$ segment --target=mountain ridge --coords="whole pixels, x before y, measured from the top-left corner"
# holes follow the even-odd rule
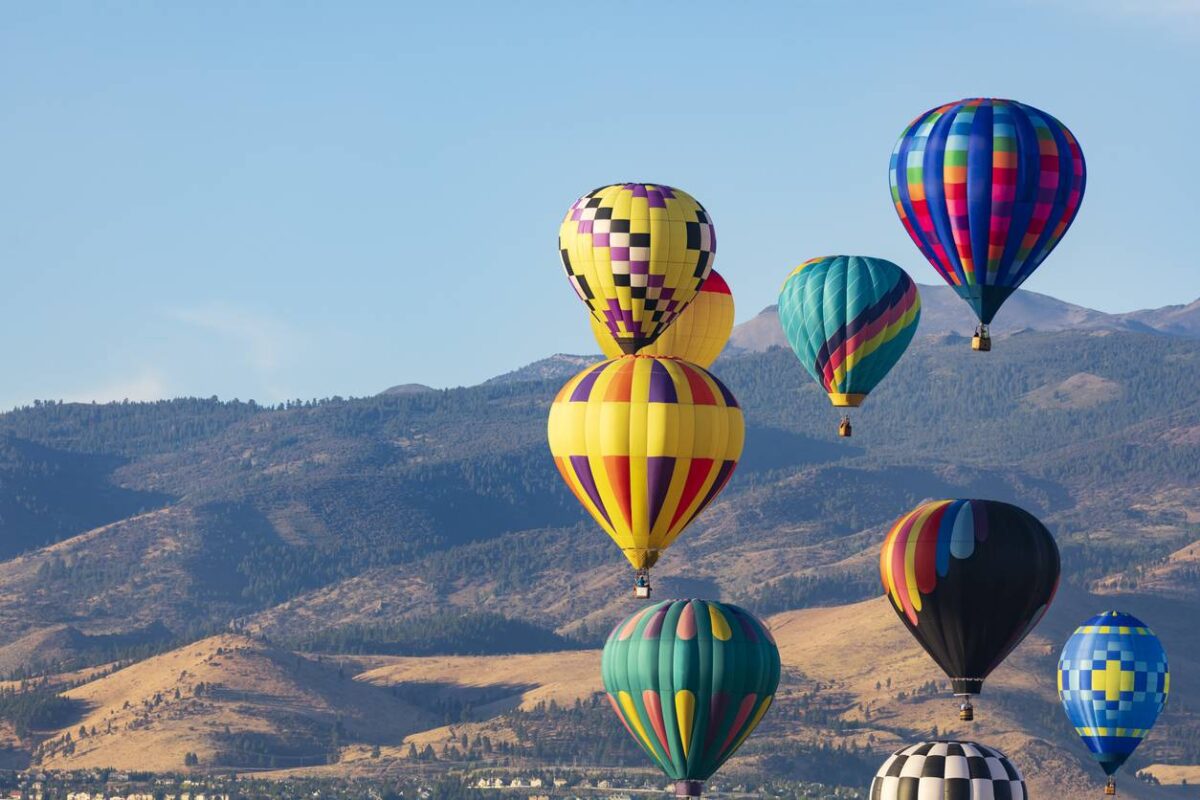
[[[1026,290],[1018,290],[1005,303],[992,326],[993,338],[1003,338],[1024,331],[1106,330],[1145,333],[1193,338],[1200,337],[1200,299],[1189,304],[1111,314],[1066,302],[1050,296]],[[970,336],[978,322],[969,308],[949,286],[918,284],[923,305],[917,335]],[[750,320],[735,326],[727,352],[760,352],[774,346],[788,347],[777,317],[777,307],[771,304]]]

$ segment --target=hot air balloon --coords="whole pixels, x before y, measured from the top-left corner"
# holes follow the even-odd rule
[[[804,368],[823,387],[835,407],[857,407],[898,361],[913,338],[920,315],[920,298],[914,282],[899,266],[882,259],[854,256],[832,256],[812,259],[795,268],[784,283],[779,296],[778,315],[788,341]],[[838,432],[843,436],[851,435],[850,419],[844,415]]]
[[[780,654],[768,630],[756,617],[734,605],[694,599],[666,601],[647,607],[617,625],[605,644],[602,657],[602,678],[608,698],[629,733],[661,769],[676,782],[676,797],[699,797],[703,784],[742,744],[759,723],[770,706],[780,679]]]
[[[1108,611],[1095,616],[1076,629],[1063,648],[1058,665],[1058,685],[1061,701],[1073,726],[1108,777],[1105,795],[1116,794],[1115,774],[1153,726],[1166,701],[1171,684],[1166,654],[1157,636],[1137,617],[1118,611]]]
[[[678,535],[722,490],[735,469],[744,442],[744,419],[735,397],[719,380],[702,368],[678,359],[631,355],[589,366],[565,384],[552,404],[547,429],[552,456],[564,480],[595,521],[617,542],[636,571],[635,596],[649,597],[649,570]]]
[[[997,750],[974,742],[939,740],[914,745],[897,750],[881,766],[872,782],[869,794],[870,800],[1026,800],[1028,793],[1021,773],[1004,754]]]
[[[904,130],[892,153],[889,176],[894,206],[908,234],[937,271],[973,309],[980,321],[972,344],[975,350],[990,350],[989,324],[1003,303],[1049,255],[1075,219],[1084,193],[1087,172],[1082,151],[1074,135],[1054,117],[1030,106],[1011,100],[975,98],[946,104],[923,113]]]
[[[1037,519],[1019,507],[998,501],[970,499],[925,502],[898,520],[888,534],[882,547],[880,565],[883,588],[899,618],[952,682],[954,695],[961,697],[960,719],[973,719],[970,696],[980,693],[984,680],[1042,619],[1056,591],[1060,573],[1059,553],[1053,537]]]
[[[710,272],[716,249],[715,231],[704,208],[692,196],[671,187],[653,184],[621,183],[596,189],[574,202],[560,228],[559,245],[562,262],[570,283],[597,319],[603,322],[624,353],[631,354],[654,342],[693,299]]]
[[[638,351],[641,355],[656,355],[680,358],[708,369],[720,354],[731,335],[734,321],[734,302],[729,287],[722,277],[713,269],[694,299],[656,341]],[[612,337],[608,327],[594,316],[589,315],[593,334],[604,355],[610,358],[620,357],[622,349]]]

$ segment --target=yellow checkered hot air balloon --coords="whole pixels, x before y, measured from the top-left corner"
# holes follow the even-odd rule
[[[710,367],[723,350],[731,335],[734,322],[734,301],[728,285],[716,270],[712,270],[694,299],[656,341],[638,351],[641,355],[657,355],[679,358],[706,368]],[[606,325],[602,323],[593,315],[589,315],[592,332],[604,355],[610,358],[618,357],[623,353]]]
[[[655,341],[694,298],[710,272],[716,249],[715,231],[704,208],[693,197],[677,189],[657,184],[621,183],[594,190],[573,203],[560,228],[559,247],[564,269],[572,286],[594,316],[606,326],[624,353],[634,353]]]
[[[565,482],[598,524],[615,540],[638,573],[635,595],[649,596],[648,570],[689,523],[717,496],[732,475],[743,447],[744,427],[742,412],[731,392],[705,369],[681,360],[661,357],[630,355],[589,366],[565,384],[552,404],[548,424],[548,438],[553,458]]]

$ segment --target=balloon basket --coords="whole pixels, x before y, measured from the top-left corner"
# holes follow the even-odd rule
[[[838,428],[838,436],[844,438],[848,438],[852,436],[852,426],[849,417],[847,416],[840,421]]]
[[[979,352],[991,352],[991,342],[990,335],[986,326],[980,325],[972,339],[972,350]]]
[[[974,708],[968,699],[962,703],[959,708],[959,717],[960,721],[965,721],[969,722],[974,720]]]
[[[678,798],[699,798],[702,794],[703,784],[701,781],[689,780],[675,782],[675,796]]]
[[[634,598],[643,600],[651,598],[651,588],[649,580],[649,569],[640,569],[635,572]]]
[[[1115,779],[1111,778],[1110,777],[1105,787],[1104,795],[1109,796],[1116,796],[1116,784]]]

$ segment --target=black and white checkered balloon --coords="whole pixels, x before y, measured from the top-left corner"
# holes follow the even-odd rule
[[[940,740],[908,746],[892,754],[878,771],[871,785],[870,800],[1028,800],[1025,784],[1020,771],[999,751],[976,743]]]

